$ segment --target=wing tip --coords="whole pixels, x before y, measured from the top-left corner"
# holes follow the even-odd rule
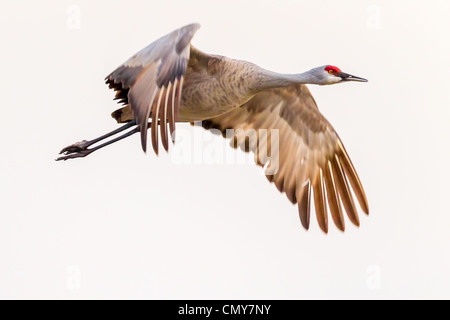
[[[319,223],[320,228],[324,234],[325,233],[327,235],[329,231],[328,229],[328,225],[320,225]]]
[[[189,24],[187,27],[191,28],[192,30],[196,31],[201,28],[201,24],[197,22],[196,22]]]
[[[141,145],[142,149],[145,154],[147,153],[147,141],[146,134],[145,136],[142,132],[141,135]]]
[[[369,207],[367,199],[365,199],[364,205],[361,205],[361,207],[364,213],[368,216],[369,216]]]
[[[178,43],[177,43],[175,48],[177,53],[180,54],[189,44],[191,40],[195,34],[201,26],[199,23],[194,23],[187,25],[178,30],[181,31],[180,37]]]
[[[301,214],[300,216],[300,220],[303,227],[306,231],[309,231],[310,225],[310,221],[306,219],[304,219],[304,216],[303,218]]]
[[[297,197],[298,199],[298,207],[301,224],[302,224],[306,231],[308,231],[310,227],[310,222],[311,192],[311,186],[309,182],[305,185],[304,185],[302,189],[299,189]]]

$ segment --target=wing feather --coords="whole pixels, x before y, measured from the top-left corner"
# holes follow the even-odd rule
[[[158,119],[160,112],[161,102],[164,95],[164,93],[165,87],[162,87],[159,92],[158,95],[158,99],[153,104],[152,113],[151,132],[152,144],[155,154],[158,154]]]
[[[337,153],[332,160],[333,172],[340,198],[341,199],[348,216],[352,223],[359,227],[360,223],[357,212],[349,186],[341,165]]]
[[[310,225],[310,204],[311,198],[310,200],[311,192],[311,187],[309,182],[307,182],[302,188],[298,188],[299,192],[297,198],[299,199],[298,206],[300,219],[303,226],[306,230],[308,230]]]
[[[327,209],[325,195],[325,191],[323,177],[323,173],[322,169],[319,169],[318,175],[317,175],[313,185],[315,207],[317,220],[320,227],[324,233],[328,233],[328,222]]]
[[[257,94],[241,107],[220,116],[205,121],[201,124],[205,129],[216,128],[222,131],[223,136],[231,137],[226,133],[227,129],[234,129],[230,143],[233,147],[253,152],[257,164],[264,167],[267,179],[274,184],[280,192],[285,192],[291,203],[298,203],[299,214],[302,225],[308,230],[310,224],[311,192],[313,193],[315,211],[320,228],[326,233],[328,232],[328,221],[327,206],[329,207],[331,216],[336,226],[341,230],[345,231],[345,223],[341,202],[351,222],[359,227],[359,219],[354,203],[351,189],[353,189],[363,211],[368,212],[367,200],[361,183],[337,133],[319,111],[313,98],[305,84],[288,87],[266,90]],[[278,140],[273,138],[278,136]]]
[[[339,153],[342,165],[343,165],[344,171],[349,180],[353,190],[363,211],[367,214],[369,214],[369,209],[367,199],[361,182],[351,161],[342,143],[340,143],[340,153]]]
[[[330,161],[328,162],[325,171],[325,177],[324,181],[326,186],[326,192],[329,206],[332,218],[335,224],[341,231],[345,231],[345,224],[340,203],[337,192],[333,174]]]
[[[175,129],[175,111],[176,97],[177,87],[179,83],[178,79],[175,79],[172,91],[169,110],[168,109],[168,114],[169,128],[171,136],[174,142],[174,136],[173,136]]]
[[[166,151],[167,151],[169,147],[168,143],[167,120],[168,113],[169,99],[170,95],[171,97],[172,84],[173,83],[169,82],[167,89],[165,92],[164,99],[164,107],[161,109],[159,118],[163,121],[160,124],[161,140],[164,147]]]
[[[130,106],[136,122],[140,127],[142,148],[146,151],[148,118],[152,117],[152,146],[156,153],[158,152],[158,118],[161,126],[161,133],[164,149],[168,149],[166,129],[162,126],[168,121],[172,138],[175,130],[175,123],[180,103],[183,80],[190,56],[190,41],[200,26],[196,24],[191,24],[176,30],[161,38],[140,51],[106,77],[106,83],[117,92],[116,97],[120,102]],[[170,103],[166,97],[172,92]],[[167,111],[167,105],[172,106]]]

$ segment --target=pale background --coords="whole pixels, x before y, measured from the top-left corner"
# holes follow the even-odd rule
[[[5,1],[0,12],[1,101],[0,268],[0,298],[203,298],[287,298],[450,298],[450,223],[449,200],[450,38],[450,1],[242,1],[30,1]],[[280,72],[302,72],[319,65],[333,64],[352,74],[368,78],[370,82],[311,88],[320,108],[340,134],[365,186],[372,216],[362,216],[359,230],[348,223],[345,235],[333,226],[328,237],[321,232],[314,217],[310,232],[302,230],[296,208],[266,180],[255,165],[174,164],[169,155],[142,154],[138,135],[81,160],[62,163],[54,161],[60,148],[81,139],[92,138],[117,127],[109,115],[117,106],[102,79],[143,46],[176,28],[193,21],[203,24],[192,43],[204,51],[252,61],[263,67]],[[221,137],[208,142],[233,152]],[[202,129],[179,126],[193,134]]]

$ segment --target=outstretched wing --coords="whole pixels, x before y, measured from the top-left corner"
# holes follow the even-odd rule
[[[128,60],[109,75],[105,79],[109,87],[117,91],[116,98],[121,102],[130,105],[137,123],[140,127],[142,148],[146,152],[147,129],[148,119],[151,113],[152,120],[151,127],[152,145],[155,153],[158,153],[158,119],[160,119],[160,125],[161,137],[164,148],[168,149],[167,121],[169,126],[172,137],[175,129],[175,120],[179,107],[184,76],[186,71],[190,52],[190,41],[200,26],[199,24],[191,24],[172,32],[147,46]]]
[[[345,231],[345,224],[341,206],[342,202],[349,218],[355,225],[359,226],[359,219],[351,191],[351,186],[363,211],[368,214],[368,205],[362,185],[343,145],[336,132],[319,111],[311,94],[305,84],[283,88],[271,89],[259,93],[240,108],[203,122],[202,126],[207,129],[215,128],[221,130],[224,136],[232,137],[231,145],[254,153],[256,163],[267,168],[265,172],[269,181],[274,182],[280,192],[285,192],[290,201],[298,204],[300,218],[304,227],[308,230],[310,223],[311,191],[313,191],[314,203],[318,222],[323,232],[328,233],[328,225],[327,202],[335,225],[341,230]],[[279,140],[273,139],[277,132]]]

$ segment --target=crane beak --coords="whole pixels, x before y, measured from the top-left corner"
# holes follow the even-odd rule
[[[368,82],[368,80],[360,77],[355,76],[342,72],[338,73],[335,75],[339,77],[343,80],[341,81],[351,81],[364,82]]]

